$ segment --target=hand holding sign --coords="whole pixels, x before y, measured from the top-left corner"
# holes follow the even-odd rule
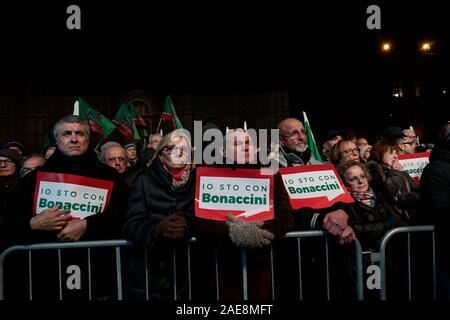
[[[47,230],[45,231],[54,230],[58,231],[62,230],[71,219],[70,210],[61,210],[58,204],[56,207],[43,210],[41,214],[34,216],[30,221],[30,225],[32,230]]]
[[[404,170],[404,166],[400,163],[398,159],[394,161],[392,168],[397,170],[402,171]]]
[[[64,228],[57,236],[58,239],[63,242],[68,242],[77,241],[83,236],[87,229],[87,221],[85,220],[70,220]]]

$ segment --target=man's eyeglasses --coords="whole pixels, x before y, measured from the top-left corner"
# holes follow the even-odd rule
[[[3,164],[6,166],[10,166],[14,164],[14,162],[12,160],[8,159],[0,159],[0,165]]]
[[[351,149],[343,150],[342,153],[345,157],[346,156],[353,155],[354,153],[358,153],[359,149],[357,148],[353,148]]]
[[[284,136],[281,136],[285,139],[289,139],[292,140],[299,137],[301,135],[299,134],[307,135],[307,130],[306,132],[303,128],[301,131],[296,130]]]
[[[107,161],[111,163],[113,163],[113,162],[115,163],[118,159],[118,161],[124,163],[122,162],[126,162],[127,159],[124,157],[109,157],[111,158],[107,158]]]
[[[418,144],[414,141],[412,142],[402,142],[403,145],[411,145],[412,146]]]

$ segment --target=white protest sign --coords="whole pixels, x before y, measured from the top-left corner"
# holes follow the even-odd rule
[[[103,212],[106,208],[108,204],[112,188],[114,182],[72,175],[47,173],[39,171],[37,179],[35,195],[35,201],[34,205],[36,214],[42,213],[45,209],[52,208],[59,205],[61,209],[69,209],[72,217],[78,219],[83,219],[91,215]]]
[[[404,167],[403,171],[408,173],[418,184],[422,173],[425,167],[429,162],[429,153],[425,152],[420,153],[411,154],[403,155],[399,155],[399,163]]]
[[[255,221],[261,221],[273,218],[273,176],[257,177],[258,170],[241,169],[236,172],[228,169],[210,168],[203,168],[198,172],[196,191],[196,215],[204,218],[218,220],[226,220],[226,215],[232,213],[236,216],[244,220]],[[230,175],[242,174],[244,176],[230,176]],[[256,177],[245,177],[247,175]]]
[[[285,168],[280,169],[284,185],[290,198],[291,206],[296,209],[303,207],[321,208],[330,206],[338,201],[349,202],[353,202],[352,198],[343,184],[335,170],[334,165],[313,165]]]

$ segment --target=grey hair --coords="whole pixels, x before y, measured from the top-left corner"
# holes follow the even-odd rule
[[[100,150],[101,150],[100,155],[100,160],[104,162],[106,160],[105,156],[106,152],[107,149],[111,147],[120,147],[120,148],[125,150],[118,142],[112,141],[108,141],[110,142],[107,142],[103,145],[102,146]]]
[[[66,115],[59,119],[55,125],[54,126],[53,131],[53,135],[56,141],[56,139],[58,134],[58,130],[61,125],[65,123],[78,123],[82,125],[86,128],[86,132],[89,137],[90,135],[90,129],[87,121],[82,119],[78,116],[74,115]]]

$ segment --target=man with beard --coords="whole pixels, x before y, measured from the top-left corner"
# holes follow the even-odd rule
[[[295,231],[314,230],[323,230],[335,237],[338,243],[342,245],[349,244],[356,238],[353,229],[347,224],[348,216],[346,212],[348,206],[343,203],[337,203],[331,207],[319,209],[305,207],[294,210],[295,226]],[[306,137],[307,133],[302,122],[294,118],[288,118],[281,121],[278,125],[280,140],[280,149],[279,158],[280,166],[285,167],[290,167],[306,165],[321,164],[315,159],[306,143]],[[323,298],[323,296],[314,296],[320,291],[313,289],[317,286],[323,287],[317,281],[319,278],[311,277],[306,279],[305,288],[312,287],[313,298]],[[320,256],[309,260],[305,261],[305,270],[319,270],[321,265]],[[296,248],[290,242],[280,255],[280,259],[286,259],[286,257],[282,258],[283,254],[288,256],[287,260],[289,261],[289,256]],[[312,243],[306,255],[319,253],[318,244]],[[341,259],[342,254],[338,251],[336,259]],[[292,299],[292,295],[286,297],[282,297],[288,299]],[[311,239],[314,241],[322,239]],[[283,263],[288,266],[285,260]],[[296,272],[292,269],[292,273]],[[312,280],[312,283],[307,282]]]
[[[281,167],[287,167],[298,166],[308,164],[320,164],[320,162],[314,158],[306,143],[306,134],[303,123],[297,119],[293,118],[288,118],[283,120],[278,124],[278,128],[280,131],[280,153],[279,160]]]

